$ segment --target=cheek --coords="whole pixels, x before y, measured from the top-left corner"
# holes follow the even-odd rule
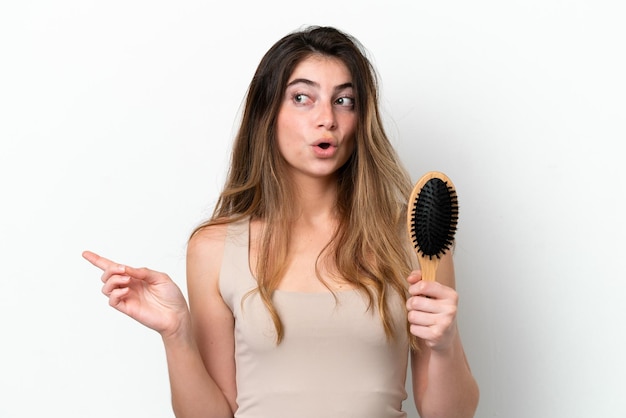
[[[341,115],[341,119],[340,123],[344,128],[344,134],[347,136],[353,136],[356,129],[357,121],[357,117],[355,113],[349,112]]]
[[[285,116],[283,110],[279,111],[279,112],[277,116],[275,130],[276,128],[276,136],[280,143],[280,138],[284,135],[283,133],[285,130],[285,126],[287,119]]]
[[[297,155],[302,147],[303,142],[301,136],[302,129],[297,119],[285,114],[281,116],[280,113],[277,120],[276,133],[276,141],[277,149],[284,158],[289,158]]]
[[[280,111],[277,118],[276,130],[279,141],[288,142],[292,138],[303,132],[304,125],[301,119],[303,118],[296,117],[299,115],[291,113],[287,111]]]
[[[344,137],[349,139],[351,149],[354,148],[356,125],[357,120],[355,114],[350,117],[346,117],[344,121],[342,126],[344,127],[343,134]]]

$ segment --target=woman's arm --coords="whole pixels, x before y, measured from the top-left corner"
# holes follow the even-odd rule
[[[197,234],[189,243],[187,268],[190,309],[177,285],[165,274],[145,268],[135,268],[121,265],[91,252],[85,251],[82,256],[102,270],[103,292],[109,299],[110,305],[160,334],[165,346],[174,412],[178,418],[232,418],[234,414],[236,393],[235,389],[233,319],[232,314],[221,298],[217,287],[221,257],[223,253],[223,232],[219,228]]]
[[[455,290],[455,279],[451,251],[441,258],[437,274],[437,282],[422,281],[420,271],[414,272],[409,276],[411,298],[407,301],[408,315],[411,333],[420,338],[420,350],[411,354],[413,391],[416,407],[422,418],[439,417],[449,417],[454,418],[473,417],[478,404],[479,390],[466,359],[458,329],[456,317],[458,302],[458,296]]]
[[[235,363],[234,356],[234,319],[231,311],[222,298],[219,289],[219,276],[224,249],[224,243],[227,225],[207,227],[195,234],[189,242],[187,252],[187,282],[191,321],[190,328],[193,338],[187,340],[195,342],[201,365],[194,364],[189,367],[198,367],[212,377],[212,384],[209,388],[209,392],[201,393],[198,398],[189,392],[190,383],[186,373],[174,374],[170,373],[170,379],[179,384],[172,385],[173,404],[176,412],[182,417],[208,416],[213,417],[232,417],[237,408],[236,401]],[[184,411],[193,410],[194,405],[200,411],[211,411],[210,415],[183,414]],[[176,360],[177,352],[173,350],[171,359]]]

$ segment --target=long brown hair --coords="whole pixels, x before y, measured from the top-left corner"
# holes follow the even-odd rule
[[[256,268],[257,290],[273,319],[279,344],[283,337],[282,322],[272,302],[272,296],[285,272],[291,223],[295,216],[291,205],[284,203],[293,201],[295,190],[288,180],[285,164],[276,147],[276,121],[288,80],[297,65],[314,53],[341,59],[352,75],[357,121],[354,152],[337,174],[338,188],[336,205],[339,221],[334,237],[322,252],[332,250],[332,258],[341,277],[365,293],[372,307],[376,305],[387,337],[392,338],[395,332],[388,305],[388,294],[390,290],[406,297],[406,278],[411,268],[407,247],[402,239],[401,229],[404,224],[406,201],[412,186],[409,175],[403,167],[384,130],[378,107],[378,82],[376,73],[361,44],[353,37],[332,27],[313,26],[287,35],[274,44],[263,57],[249,86],[240,128],[235,138],[227,180],[211,218],[199,226],[192,234],[207,226],[232,222],[246,218],[263,220],[263,225]]]

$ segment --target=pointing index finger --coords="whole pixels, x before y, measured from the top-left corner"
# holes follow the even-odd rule
[[[118,264],[108,259],[103,257],[90,251],[84,251],[82,254],[83,258],[84,258],[92,264],[97,267],[104,271],[105,270],[110,268]]]

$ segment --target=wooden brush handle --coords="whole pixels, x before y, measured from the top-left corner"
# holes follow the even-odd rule
[[[438,266],[440,259],[436,257],[431,258],[427,256],[425,257],[418,253],[417,256],[422,274],[422,280],[427,281],[436,281],[436,274]]]

